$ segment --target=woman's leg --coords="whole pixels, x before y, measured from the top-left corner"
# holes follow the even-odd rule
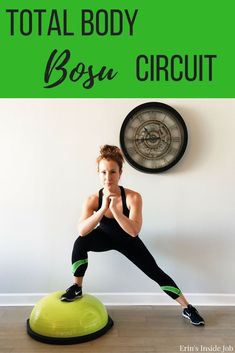
[[[189,304],[189,303],[186,298],[185,298],[183,294],[181,294],[177,299],[176,297],[176,301],[183,307],[181,308],[187,308]]]
[[[83,283],[83,280],[84,276],[78,277],[74,276],[74,283],[81,287],[82,287]]]
[[[196,308],[190,305],[176,284],[173,279],[160,269],[153,257],[140,239],[137,237],[130,239],[126,238],[121,241],[116,249],[126,256],[129,259],[148,276],[160,285],[161,289],[173,299],[174,299],[183,307],[182,316],[190,320],[191,323],[196,326],[200,326],[205,324],[204,319],[200,315]]]
[[[177,300],[183,307],[186,307],[188,303],[181,292],[179,288],[170,276],[165,273],[157,264],[155,260],[144,244],[139,237],[128,239],[128,242],[124,242],[119,244],[118,250],[123,254],[131,261],[149,277],[160,285],[161,289],[168,295],[173,299]]]
[[[85,236],[79,236],[75,241],[72,253],[72,271],[74,275],[74,282],[81,286],[82,286],[82,281],[88,266],[88,252],[91,251],[98,252],[107,251],[111,249],[112,245],[110,240],[108,236],[102,232],[98,227],[90,233]]]
[[[96,228],[90,233],[85,236],[79,236],[76,240],[74,244],[72,255],[72,271],[74,275],[74,284],[67,289],[66,292],[61,295],[60,299],[61,301],[70,302],[82,297],[82,286],[83,280],[86,270],[88,266],[88,252],[93,251],[97,252],[110,250],[112,247],[112,243],[109,237],[105,234],[98,228]]]

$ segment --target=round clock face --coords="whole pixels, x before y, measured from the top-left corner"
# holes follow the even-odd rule
[[[188,136],[186,126],[183,119],[177,111],[171,107],[165,104],[157,102],[149,102],[136,107],[126,117],[122,125],[120,133],[120,144],[125,157],[130,164],[137,169],[143,172],[152,173],[158,173],[167,170],[176,164],[184,154],[187,144]]]

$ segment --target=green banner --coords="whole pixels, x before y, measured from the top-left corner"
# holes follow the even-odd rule
[[[98,97],[116,98],[149,97],[208,97],[235,97],[234,83],[235,79],[234,59],[234,21],[235,5],[234,1],[217,2],[213,1],[136,1],[93,1],[49,0],[13,1],[2,1],[0,7],[0,43],[1,49],[0,64],[1,76],[0,97],[43,97],[47,98],[54,97],[82,97],[87,98]]]

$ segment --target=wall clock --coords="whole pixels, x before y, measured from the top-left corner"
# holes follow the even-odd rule
[[[174,166],[182,157],[187,146],[188,136],[186,124],[180,114],[172,107],[163,103],[157,102],[148,102],[138,106],[128,113],[122,124],[120,132],[120,145],[126,159],[133,167],[142,172],[151,173],[157,173],[165,171]]]

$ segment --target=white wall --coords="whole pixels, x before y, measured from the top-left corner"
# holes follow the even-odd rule
[[[138,172],[126,163],[122,180],[123,185],[138,191],[142,194],[144,202],[144,222],[141,234],[142,239],[155,257],[159,265],[172,276],[185,293],[210,293],[235,294],[234,270],[235,228],[235,99],[155,99],[0,99],[0,236],[1,240],[0,257],[0,293],[37,293],[54,291],[65,288],[70,285],[72,278],[70,271],[70,256],[74,240],[77,236],[76,225],[84,198],[99,188],[95,162],[100,144],[118,144],[120,127],[127,113],[138,104],[152,100],[164,102],[171,105],[181,113],[187,125],[189,133],[189,144],[182,160],[173,168],[163,174],[151,175]],[[86,277],[85,286],[87,292],[161,292],[158,286],[144,275],[120,254],[112,251],[107,253],[90,253],[89,258],[89,266]]]

